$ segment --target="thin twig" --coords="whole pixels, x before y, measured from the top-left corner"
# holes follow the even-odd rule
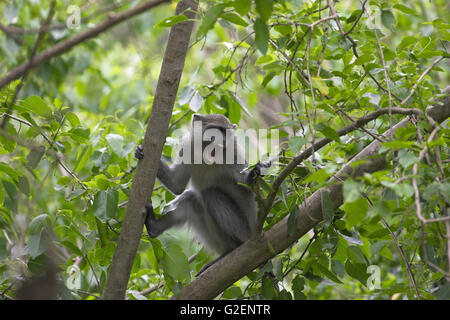
[[[23,63],[12,69],[4,78],[0,79],[0,89],[1,89],[12,81],[21,77],[29,68],[33,68],[49,60],[55,56],[59,55],[71,49],[75,46],[85,41],[95,37],[101,33],[118,24],[126,20],[144,12],[159,5],[171,1],[169,0],[150,0],[128,10],[109,17],[92,28],[71,38],[61,42],[49,49],[35,56],[35,57],[32,61]]]
[[[387,229],[394,241],[398,249],[403,260],[405,265],[405,269],[406,269],[413,287],[415,291],[417,299],[421,300],[420,294],[417,285],[414,274],[412,270],[402,246],[399,242],[397,236],[391,230],[389,226],[386,221],[382,218],[381,220],[383,225]]]
[[[389,78],[387,71],[386,64],[382,47],[380,40],[378,36],[377,28],[373,28],[373,32],[374,32],[377,43],[381,61],[382,63],[385,81],[387,88],[388,95],[389,109],[389,127],[392,128],[392,115],[391,111],[392,105],[392,97]],[[372,23],[373,25],[373,19],[369,12],[365,9],[364,4],[366,4],[361,2],[362,6],[362,10],[365,10],[368,16]]]

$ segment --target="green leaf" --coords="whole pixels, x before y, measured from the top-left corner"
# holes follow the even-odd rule
[[[265,76],[262,82],[262,86],[264,87],[268,86],[267,85],[273,78],[276,74],[276,72],[271,72]],[[264,57],[266,56],[261,56]]]
[[[71,112],[68,112],[65,116],[67,120],[68,120],[72,127],[77,127],[81,125],[81,123],[78,117],[75,113]]]
[[[188,260],[186,256],[178,245],[172,244],[165,249],[164,255],[161,261],[161,264],[165,272],[174,279],[180,281],[185,281],[190,279]]]
[[[364,54],[360,56],[355,60],[354,64],[359,65],[367,64],[368,63],[373,61],[374,59],[374,55],[372,54]]]
[[[52,111],[50,107],[47,104],[41,97],[34,95],[33,95],[24,100],[20,103],[20,106],[29,110],[38,115],[43,116],[47,116],[51,115]]]
[[[329,93],[329,89],[325,81],[325,80],[320,77],[312,77],[312,83],[313,87],[318,88],[319,91],[324,95],[328,95]]]
[[[303,145],[305,145],[307,142],[306,138],[299,136],[294,136],[290,138],[288,142],[289,147],[293,154],[297,154],[299,152]]]
[[[294,298],[297,300],[304,300],[307,298],[306,297],[302,291],[303,291],[305,282],[304,278],[298,275],[292,280],[292,290],[294,294]]]
[[[290,292],[285,289],[284,289],[280,291],[277,298],[279,300],[292,300],[292,296]]]
[[[388,10],[382,10],[381,13],[381,21],[382,23],[387,29],[392,30],[393,30],[393,26],[395,23],[395,18],[392,12]]]
[[[81,168],[84,168],[92,153],[92,145],[88,145],[90,146],[83,146],[82,150],[81,148],[77,157],[76,163],[75,172],[77,172],[81,170]]]
[[[418,13],[414,10],[404,5],[400,4],[395,4],[393,7],[398,10],[404,13],[416,16],[418,16]]]
[[[413,154],[414,153],[408,152],[406,152],[399,156],[399,162],[402,167],[406,169],[407,168],[417,162],[418,162],[418,157]]]
[[[321,203],[322,213],[324,220],[324,227],[326,228],[332,223],[334,215],[333,203],[332,202],[328,192],[326,191],[321,191]]]
[[[335,259],[331,260],[331,270],[339,277],[344,277],[345,273],[345,266],[338,260],[333,260]]]
[[[6,163],[2,162],[0,162],[0,171],[4,172],[5,173],[11,177],[17,184],[19,180],[19,175],[16,171],[16,170],[11,167],[11,166]]]
[[[180,14],[182,15],[177,15],[170,17],[167,18],[161,21],[156,24],[155,25],[156,28],[164,28],[171,27],[175,25],[184,21],[189,20],[184,14]]]
[[[222,297],[225,299],[237,299],[241,297],[242,296],[242,292],[240,287],[234,286],[232,286],[225,290],[225,291]]]
[[[107,239],[107,227],[106,223],[101,222],[96,216],[95,220],[97,227],[98,235],[100,239],[101,245],[103,247],[107,244],[108,240]]]
[[[79,197],[87,192],[86,190],[82,189],[77,189],[79,190],[75,190],[70,193],[69,194],[65,199],[65,200],[69,202],[78,197]]]
[[[273,1],[271,0],[255,0],[256,10],[259,14],[260,18],[265,22],[269,19],[272,14],[273,6]]]
[[[30,187],[28,179],[25,175],[21,175],[20,177],[19,175],[18,188],[23,194],[29,196],[30,192]]]
[[[228,90],[227,90],[225,95],[221,97],[225,100],[224,107],[227,109],[228,113],[228,117],[232,123],[239,123],[240,120],[242,115],[241,111],[243,110],[247,112],[248,114],[248,111],[236,94]]]
[[[2,147],[9,153],[13,152],[15,149],[17,144],[16,141],[13,140],[5,137],[6,136],[0,135],[0,146]],[[11,123],[7,123],[5,130],[5,131],[13,136],[15,136],[17,135],[17,131],[15,127]]]
[[[58,179],[57,184],[65,186],[66,185],[71,182],[71,178],[67,176],[63,176]]]
[[[439,185],[439,189],[441,194],[444,198],[447,203],[450,204],[450,183],[442,183]]]
[[[380,252],[387,244],[391,243],[391,240],[380,240],[382,241],[378,241],[373,244],[371,244],[370,249],[370,254],[373,255],[374,255]]]
[[[124,142],[123,136],[122,136],[118,134],[107,134],[105,138],[110,146],[116,154],[120,154],[122,150],[123,140]]]
[[[275,291],[273,282],[269,277],[265,276],[262,280],[261,291],[263,296],[267,299],[271,299],[276,295],[276,291]]]
[[[109,186],[108,180],[106,176],[103,174],[99,174],[94,177],[95,183],[99,189],[103,190],[107,190]]]
[[[377,214],[384,218],[385,218],[389,217],[392,211],[387,201],[381,200],[377,200],[374,204],[372,210]]]
[[[389,149],[407,149],[412,147],[415,143],[415,141],[388,141],[390,142],[386,142],[382,143],[382,146]]]
[[[297,205],[295,205],[293,209],[290,213],[288,219],[288,234],[292,236],[295,232],[297,225],[299,213],[299,209]]]
[[[315,129],[322,133],[324,136],[339,143],[340,143],[340,141],[339,134],[333,129],[327,126],[322,123],[318,123],[315,127]]]
[[[233,6],[234,6],[236,12],[240,14],[241,16],[245,16],[250,10],[251,8],[251,0],[237,0],[233,2]]]
[[[321,183],[325,181],[331,175],[323,168],[322,168],[313,173],[303,180],[304,183],[308,183],[313,181],[317,183]]]
[[[0,260],[6,259],[7,258],[9,254],[7,250],[7,243],[6,239],[2,237],[1,239],[0,237]]]
[[[120,166],[118,165],[109,165],[107,169],[108,173],[113,177],[115,177],[119,175],[120,171]]]
[[[412,45],[417,43],[417,38],[412,36],[405,36],[397,47],[396,49],[398,53],[399,52],[403,50],[403,49],[411,46]]]
[[[205,36],[209,30],[213,28],[217,20],[222,13],[224,9],[227,5],[225,4],[220,4],[215,6],[208,8],[197,31],[197,38],[201,38]]]
[[[267,26],[265,22],[258,18],[257,18],[254,23],[255,39],[255,44],[257,49],[264,55],[267,53],[268,47],[269,35],[269,31]]]
[[[29,254],[33,259],[44,253],[46,249],[45,242],[43,241],[41,236],[42,232],[43,231],[32,234],[32,235],[28,237],[26,248],[27,247]]]
[[[343,190],[344,202],[353,202],[359,199],[360,198],[361,190],[360,192],[361,187],[359,183],[351,179],[348,179],[344,181],[343,186]]]
[[[90,135],[90,130],[87,128],[79,127],[78,127],[71,129],[69,132],[69,134],[74,141],[81,143],[86,143],[86,140],[88,140]]]
[[[313,266],[316,268],[320,271],[321,274],[334,282],[340,284],[342,284],[342,281],[338,278],[331,272],[326,267],[319,263],[317,263]]]
[[[30,223],[28,227],[28,232],[30,232],[32,234],[36,233],[41,231],[45,220],[49,217],[48,216],[47,214],[41,214],[34,218],[33,219]]]
[[[346,225],[347,229],[350,229],[354,226],[361,224],[362,220],[363,220],[367,213],[368,207],[367,201],[363,198],[359,198],[359,199],[353,202],[346,202],[342,207],[342,208],[346,213],[347,214],[346,219]]]
[[[347,274],[361,282],[363,285],[367,285],[367,280],[370,275],[367,272],[367,266],[364,264],[351,262],[349,258],[345,264],[345,269],[347,273]]]
[[[94,214],[101,222],[108,222],[109,220],[117,217],[118,194],[118,190],[110,189],[105,191],[103,190],[98,191],[95,195],[94,198],[93,208]]]
[[[382,185],[387,187],[393,190],[399,197],[403,197],[407,198],[413,196],[414,192],[413,188],[410,183],[396,183],[382,180],[381,183]]]
[[[450,284],[446,283],[448,284],[441,284],[439,285],[439,289],[435,292],[433,294],[437,300],[450,300]]]
[[[229,21],[234,24],[246,27],[247,25],[248,27],[248,23],[244,20],[238,15],[232,12],[223,13],[221,17],[226,20]]]
[[[365,256],[360,248],[356,246],[349,246],[347,249],[347,255],[350,260],[355,263],[366,264],[367,266],[367,261]]]

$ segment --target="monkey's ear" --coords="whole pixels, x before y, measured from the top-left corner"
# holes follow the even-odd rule
[[[203,119],[202,115],[198,114],[193,114],[193,121],[198,121],[203,120]]]

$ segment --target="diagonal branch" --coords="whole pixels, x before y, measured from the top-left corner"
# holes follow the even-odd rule
[[[95,37],[101,33],[122,22],[130,18],[142,13],[163,3],[170,2],[170,0],[152,0],[143,3],[133,8],[108,18],[94,27],[73,37],[59,43],[53,47],[35,56],[31,61],[25,62],[12,69],[4,78],[0,79],[0,90],[12,81],[17,79],[20,77],[30,69],[35,67],[49,60],[55,56],[65,53],[77,45],[85,41]]]
[[[181,299],[212,299],[235,282],[266,261],[287,248],[305,234],[322,220],[321,195],[324,189],[319,189],[308,198],[299,208],[298,222],[294,233],[288,234],[288,216],[276,224],[269,230],[246,242],[213,265],[183,289],[179,297]],[[384,158],[377,156],[382,144],[378,141],[374,141],[357,155],[338,172],[330,182],[336,183],[325,188],[330,196],[333,204],[333,208],[337,208],[343,203],[342,184],[338,183],[350,176],[359,176],[366,172],[373,172],[383,169],[386,163]],[[436,105],[431,108],[428,113],[437,122],[442,122],[450,116],[450,99],[445,97],[442,105]],[[407,126],[410,119],[406,118],[384,133],[385,138],[391,136],[398,128]],[[354,163],[363,159],[368,160],[363,164],[353,167]],[[450,93],[450,87],[446,87],[444,93]]]
[[[29,60],[28,64],[26,67],[24,72],[21,77],[21,81],[16,87],[12,98],[8,105],[7,112],[5,113],[9,114],[13,109],[15,103],[23,86],[25,80],[28,75],[30,68],[31,70],[31,65],[40,45],[41,42],[45,36],[46,32],[40,31],[32,49]],[[50,25],[51,21],[53,18],[55,11],[56,1],[52,1],[47,17],[41,26],[46,26]],[[7,123],[8,117],[4,117],[0,125],[0,128],[4,129]]]

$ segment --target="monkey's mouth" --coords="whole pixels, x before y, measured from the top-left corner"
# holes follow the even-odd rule
[[[224,144],[212,144],[214,145],[210,145],[211,149],[206,152],[203,153],[204,161],[208,164],[216,163],[217,159],[221,164],[223,160],[222,160],[220,156],[220,159],[215,158],[220,155],[221,152],[223,152],[225,147]]]

